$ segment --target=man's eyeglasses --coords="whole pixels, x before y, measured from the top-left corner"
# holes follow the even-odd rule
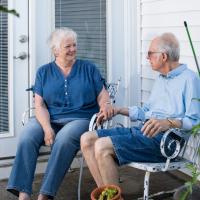
[[[164,53],[162,52],[150,51],[147,52],[148,57],[149,57],[153,54],[158,53]]]

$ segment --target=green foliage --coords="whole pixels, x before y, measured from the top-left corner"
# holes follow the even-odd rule
[[[196,98],[192,98],[192,100],[196,100],[200,102],[200,99]]]
[[[111,200],[117,193],[117,189],[113,188],[105,188],[100,195],[98,199],[99,200]]]
[[[192,164],[188,164],[186,167],[191,171],[192,176],[191,180],[186,182],[185,184],[186,188],[187,189],[183,192],[182,193],[180,197],[180,200],[184,200],[188,198],[187,197],[191,194],[192,194],[193,186],[198,183],[198,178],[200,174],[200,172],[197,167],[197,166],[191,163]]]
[[[10,10],[7,8],[1,5],[0,6],[0,12],[3,12],[12,14],[18,17],[19,17],[19,13],[15,12],[17,11],[13,9],[11,10]]]
[[[194,125],[191,131],[191,133],[195,136],[200,133],[200,124],[197,124],[195,127]]]

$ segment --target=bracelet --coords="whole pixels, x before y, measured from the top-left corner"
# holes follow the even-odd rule
[[[168,118],[167,119],[167,120],[170,124],[170,128],[177,128],[177,124],[172,120]]]
[[[106,101],[105,104],[111,104],[111,102],[110,101]]]

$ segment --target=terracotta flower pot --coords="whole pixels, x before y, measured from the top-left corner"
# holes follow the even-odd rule
[[[123,198],[121,196],[121,188],[119,186],[113,185],[107,185],[97,188],[95,188],[91,193],[91,200],[98,200],[99,197],[103,190],[104,191],[106,188],[111,189],[115,189],[117,190],[117,194],[111,199],[109,200],[123,200]]]

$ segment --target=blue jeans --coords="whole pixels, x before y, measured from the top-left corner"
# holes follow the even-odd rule
[[[78,119],[69,122],[65,125],[57,123],[51,123],[52,127],[56,134],[55,140],[49,158],[47,167],[45,172],[40,191],[41,194],[48,195],[52,200],[55,195],[58,189],[75,156],[77,152],[80,148],[80,137],[84,132],[88,130],[89,120],[85,119]],[[42,127],[39,123],[35,118],[31,118],[24,128],[20,138],[14,163],[8,183],[7,190],[18,196],[20,192],[25,192],[31,195],[32,191],[32,184],[34,177],[35,169],[40,147],[44,144],[44,135]]]

